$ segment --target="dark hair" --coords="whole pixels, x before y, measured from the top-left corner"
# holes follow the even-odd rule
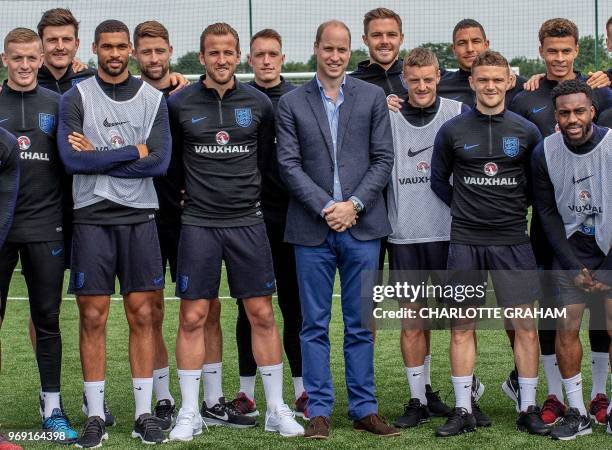
[[[475,68],[481,66],[488,66],[505,67],[508,71],[510,70],[508,62],[506,58],[498,52],[491,50],[487,49],[475,58],[472,64],[471,71],[473,73]]]
[[[327,27],[332,26],[338,26],[343,28],[347,31],[349,38],[349,48],[351,41],[351,33],[349,27],[343,22],[335,19],[324,22],[318,26],[316,33],[314,45],[318,45],[321,39],[323,33]]]
[[[240,53],[240,49],[239,36],[237,32],[233,27],[228,24],[223,22],[219,22],[210,25],[205,28],[200,37],[200,52],[203,53],[205,52],[205,38],[209,35],[215,35],[219,36],[228,35],[232,35],[236,42],[236,49],[237,53]]]
[[[378,19],[394,19],[397,23],[400,29],[400,34],[402,31],[402,22],[401,18],[398,14],[391,10],[386,8],[377,8],[367,12],[364,17],[363,21],[364,33],[367,37],[368,32],[368,28],[371,21]]]
[[[267,28],[259,31],[252,36],[250,40],[250,46],[252,46],[254,41],[259,38],[272,39],[276,40],[279,44],[282,49],[282,39],[280,34],[274,29]]]
[[[37,26],[37,32],[41,39],[43,38],[44,29],[49,26],[63,26],[72,25],[74,28],[76,38],[78,38],[79,23],[69,9],[63,8],[54,8],[44,12]]]
[[[153,38],[162,38],[170,46],[169,35],[168,30],[160,22],[154,21],[145,21],[145,22],[138,24],[134,30],[133,37],[133,43],[136,48],[139,39],[148,37]]]
[[[122,22],[118,20],[111,19],[102,22],[96,27],[94,35],[94,41],[97,45],[100,39],[100,35],[104,33],[117,33],[124,32],[127,36],[129,41],[130,35],[129,30],[127,26]]]
[[[574,22],[563,18],[554,18],[544,22],[540,28],[538,36],[541,45],[543,43],[545,38],[548,37],[557,38],[570,36],[574,38],[576,44],[578,43],[579,37],[578,29]]]
[[[463,29],[470,28],[479,28],[482,34],[483,39],[487,40],[485,31],[482,25],[477,21],[473,19],[463,19],[456,24],[453,30],[452,39],[454,44],[455,37],[457,32]]]
[[[592,88],[584,81],[577,78],[575,79],[560,82],[552,91],[551,93],[552,101],[556,110],[556,99],[561,96],[569,95],[574,94],[581,93],[585,94],[591,104],[592,102]]]

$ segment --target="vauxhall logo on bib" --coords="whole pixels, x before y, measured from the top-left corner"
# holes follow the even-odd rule
[[[463,177],[464,183],[468,185],[499,186],[514,186],[518,184],[515,177],[507,178],[497,177],[499,170],[498,165],[494,162],[486,162],[483,167],[483,171],[486,177]]]
[[[217,144],[222,145],[227,145],[229,142],[230,138],[229,134],[225,131],[218,131],[215,136]]]
[[[25,150],[29,149],[31,145],[31,141],[30,140],[27,136],[23,135],[17,138],[17,140],[20,150]]]
[[[246,145],[228,145],[230,141],[230,136],[227,131],[221,130],[216,133],[215,137],[216,145],[194,145],[194,151],[199,154],[205,154],[203,153],[214,154],[241,153],[248,153],[250,148]]]

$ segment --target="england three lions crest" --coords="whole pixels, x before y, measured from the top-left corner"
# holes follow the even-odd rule
[[[55,129],[56,125],[56,116],[51,114],[45,113],[39,113],[39,127],[41,131],[48,135],[53,133]]]
[[[235,114],[235,119],[238,126],[245,128],[250,126],[252,122],[252,113],[251,108],[238,108],[234,110]]]
[[[506,155],[510,157],[515,157],[518,155],[520,148],[519,141],[518,137],[503,137],[503,150]]]

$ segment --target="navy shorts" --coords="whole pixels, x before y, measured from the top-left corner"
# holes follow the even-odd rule
[[[444,283],[445,278],[449,245],[448,241],[406,244],[396,244],[388,243],[387,245],[389,256],[389,285],[394,285],[397,283],[408,283],[414,285],[426,284],[430,277],[432,282],[438,284]],[[416,301],[426,301],[426,297],[422,296]]]
[[[115,275],[119,280],[120,292],[123,296],[129,293],[159,290],[164,288],[164,279],[158,238],[155,220],[141,223],[125,225],[99,225],[75,224],[73,231],[71,273],[68,292],[77,295],[112,295],[115,291]]]
[[[533,303],[540,298],[540,286],[536,263],[531,244],[503,245],[495,245],[487,246],[450,243],[447,265],[452,284],[480,285],[487,281],[487,274],[490,269],[498,306],[509,307]],[[484,303],[484,299],[474,302],[464,302],[469,304]]]
[[[272,295],[275,291],[275,279],[271,252],[264,222],[253,226],[230,227],[225,228],[182,225],[179,242],[176,295],[182,299],[190,300],[218,298],[222,265],[222,261],[225,262],[230,293],[232,297],[242,299]]]
[[[178,249],[180,234],[180,225],[176,227],[158,226],[157,229],[160,246],[163,270],[164,276],[166,273],[166,267],[169,266],[171,278],[173,282],[176,282],[177,261],[178,255]]]
[[[582,304],[586,304],[590,305],[594,302],[602,302],[612,294],[606,293],[602,293],[590,294],[575,286],[573,279],[574,273],[561,270],[561,266],[556,258],[553,261],[553,272],[559,287],[559,294],[557,297],[557,303],[561,305]],[[579,232],[575,232],[568,240],[573,252],[577,258],[587,269],[592,270],[598,269],[605,259],[605,255],[598,247],[594,239]]]

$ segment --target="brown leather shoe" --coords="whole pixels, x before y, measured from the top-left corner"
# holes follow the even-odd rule
[[[317,416],[311,418],[305,431],[304,437],[308,439],[326,439],[329,437],[330,429],[330,425],[329,418],[324,416]]]
[[[381,417],[377,414],[372,414],[365,417],[360,420],[354,422],[354,431],[366,431],[376,435],[383,436],[383,437],[398,436],[400,435],[400,430],[390,425]]]

